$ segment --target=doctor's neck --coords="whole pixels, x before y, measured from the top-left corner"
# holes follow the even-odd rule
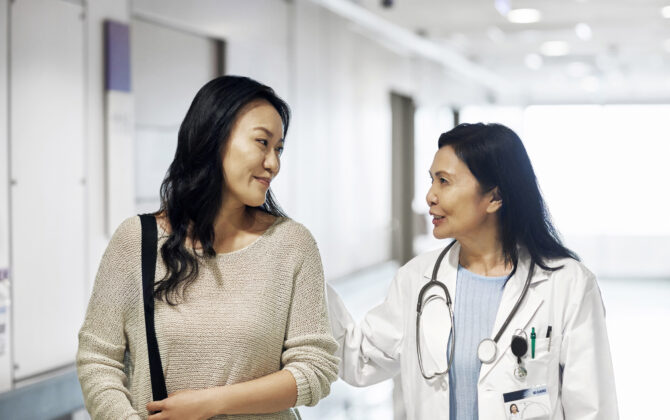
[[[502,243],[497,226],[492,227],[494,228],[486,227],[480,230],[456,238],[461,246],[459,257],[459,262],[461,266],[474,273],[485,276],[495,277],[508,275],[512,270],[513,266],[505,262]]]

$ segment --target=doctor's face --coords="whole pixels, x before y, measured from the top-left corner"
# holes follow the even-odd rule
[[[499,207],[499,202],[494,200],[494,191],[483,193],[477,180],[464,162],[460,160],[451,146],[444,146],[436,152],[430,171],[431,185],[426,197],[427,204],[429,205],[434,227],[433,234],[437,239],[451,238],[460,239],[474,237],[486,227],[498,222],[495,213]]]
[[[264,100],[258,100],[250,103],[242,109],[232,128],[229,139],[224,147],[223,156],[223,168],[226,200],[234,206],[246,205],[252,207],[260,206],[265,202],[266,194],[274,177],[278,174],[280,167],[280,156],[283,149],[283,126],[281,118],[275,108],[268,102]]]

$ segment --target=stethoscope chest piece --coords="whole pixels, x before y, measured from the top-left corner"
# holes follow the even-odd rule
[[[479,360],[483,363],[486,364],[492,363],[495,359],[497,352],[497,346],[494,340],[488,338],[482,340],[479,345],[477,352]]]

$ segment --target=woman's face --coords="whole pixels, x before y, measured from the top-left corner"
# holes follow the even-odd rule
[[[489,218],[495,217],[495,213],[500,206],[500,202],[495,199],[496,189],[486,193],[481,192],[480,185],[465,163],[459,159],[451,146],[444,146],[437,151],[430,169],[431,185],[426,197],[433,220],[434,227],[433,234],[437,239],[452,238],[460,239],[471,236],[477,232]]]
[[[246,105],[241,111],[231,130],[230,136],[224,148],[223,155],[223,165],[225,196],[227,201],[234,200],[233,205],[244,205],[254,207],[262,205],[265,201],[266,194],[272,180],[278,173],[280,168],[280,156],[283,149],[283,123],[276,109],[268,102],[264,100],[256,100]]]

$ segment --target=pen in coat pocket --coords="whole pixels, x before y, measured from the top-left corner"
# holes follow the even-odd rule
[[[548,347],[547,350],[550,351],[551,345],[551,337],[552,327],[550,324],[547,329],[546,339],[547,338],[549,339],[548,343]]]

